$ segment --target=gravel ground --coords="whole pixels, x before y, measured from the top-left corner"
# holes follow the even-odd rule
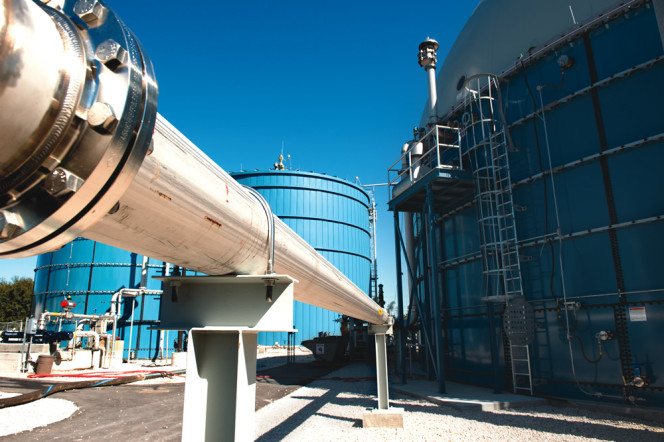
[[[265,406],[256,412],[256,439],[260,441],[356,441],[415,441],[479,440],[550,441],[597,440],[642,441],[664,441],[664,422],[646,421],[569,407],[541,406],[508,410],[486,411],[452,408],[397,394],[390,396],[391,406],[405,408],[404,429],[362,428],[362,417],[365,411],[377,407],[375,381],[357,379],[374,376],[372,367],[359,364],[348,366],[291,393],[285,397]],[[48,424],[72,415],[78,410],[71,401],[55,398],[46,398],[32,403],[0,410],[0,436]],[[165,432],[159,433],[158,429],[146,428],[145,440],[163,441]],[[177,403],[175,408],[181,407],[181,396],[165,395],[151,395],[157,400]],[[177,424],[169,433],[169,437],[179,439]],[[166,383],[177,383],[183,380],[177,379],[161,380]],[[264,361],[263,365],[279,364],[276,358],[272,361]],[[180,410],[171,420],[180,421]],[[122,387],[117,387],[118,395],[123,391]]]
[[[77,411],[78,407],[70,401],[62,399],[52,398],[45,398],[40,400],[18,406],[0,409],[0,436],[4,436],[50,424],[67,418]],[[0,394],[0,398],[15,396],[8,394]]]
[[[53,396],[25,404],[6,408],[0,408],[0,437],[47,426],[66,419],[73,415],[79,408],[71,401]],[[287,361],[286,350],[267,348],[258,355],[257,368],[263,370],[284,365]],[[133,363],[127,363],[111,371],[163,370],[170,371],[184,368],[184,366],[175,366],[159,364],[155,365],[142,361],[137,361]],[[184,376],[175,376],[171,378],[156,378],[132,383],[131,386],[138,387],[143,386],[148,388],[160,385],[162,392],[167,391],[168,385],[184,383]],[[302,364],[312,361],[313,357],[309,351],[298,348],[295,354],[297,362]],[[63,377],[42,379],[44,384],[63,382],[70,382],[77,379]],[[174,401],[180,410],[177,416],[173,416],[179,423],[181,418],[182,397],[172,397],[168,400]],[[2,378],[25,379],[27,374],[11,373],[2,373]],[[2,392],[3,382],[0,380],[0,399],[15,396],[19,393]],[[104,372],[104,370],[94,369],[92,370],[79,370],[75,373]],[[162,440],[162,438],[153,434],[148,440]],[[145,389],[139,389],[138,393],[151,393]],[[155,400],[162,400],[163,395],[156,395]],[[25,390],[40,388],[37,384]],[[67,396],[66,392],[60,394],[60,397]],[[55,366],[54,373],[59,372]],[[99,403],[103,407],[105,403]]]
[[[259,410],[256,415],[256,437],[258,441],[300,441],[305,440],[328,441],[403,441],[509,440],[564,441],[589,440],[664,441],[664,423],[642,421],[567,407],[540,406],[522,409],[491,411],[458,410],[399,395],[391,395],[390,406],[405,408],[404,429],[362,428],[362,416],[366,409],[377,407],[375,382],[348,382],[327,380],[314,382]],[[354,377],[371,376],[370,368],[362,366],[350,366],[332,374],[328,377]]]

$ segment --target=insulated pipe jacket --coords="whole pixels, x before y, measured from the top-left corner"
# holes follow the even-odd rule
[[[157,88],[151,63],[135,37],[109,8],[99,1],[68,1],[56,9],[26,0],[2,0],[0,19],[0,124],[3,135],[0,159],[0,257],[13,258],[45,253],[81,236],[212,275],[266,273],[270,251],[268,215],[259,201],[167,122],[156,113]],[[294,299],[377,324],[387,323],[388,315],[362,291],[281,221],[275,218],[275,271],[298,279]]]

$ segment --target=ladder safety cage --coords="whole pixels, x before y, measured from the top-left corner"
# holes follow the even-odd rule
[[[474,179],[476,207],[480,239],[480,249],[483,267],[484,301],[503,303],[507,310],[513,301],[525,302],[518,249],[508,152],[508,137],[502,109],[499,80],[496,76],[483,74],[471,77],[464,84],[464,111],[462,115],[460,133],[462,156]],[[532,380],[528,344],[509,335],[510,341],[510,355],[514,392],[526,390],[532,395]],[[525,322],[530,321],[524,310],[524,317],[516,319]]]

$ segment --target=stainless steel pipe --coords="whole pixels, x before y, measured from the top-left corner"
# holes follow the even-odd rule
[[[125,194],[120,198],[118,210],[106,216],[84,233],[85,237],[213,275],[233,273],[246,274],[264,274],[267,268],[269,255],[268,220],[260,202],[159,115],[153,139],[154,148],[144,161],[136,177]],[[289,275],[300,281],[295,290],[295,298],[299,301],[325,308],[373,323],[383,323],[387,318],[386,314],[363,292],[281,221],[277,218],[275,222],[275,272]]]
[[[37,92],[36,102],[51,102],[51,108],[25,105],[20,99],[8,99],[7,91],[15,88],[10,72],[0,71],[0,128],[4,129],[0,162],[0,258],[26,257],[55,249],[78,235],[212,275],[265,273],[269,258],[268,220],[260,203],[156,112],[156,85],[150,61],[135,38],[107,6],[96,0],[65,1],[60,10],[22,0],[2,0],[0,19],[0,65],[6,70],[10,60],[25,56],[12,42],[13,36],[26,33],[37,20],[52,25],[49,32],[32,32],[27,43],[36,48],[30,63],[14,64],[22,79],[46,74],[37,70],[53,70],[51,84]],[[388,315],[361,290],[277,218],[275,222],[275,271],[300,280],[294,293],[297,300],[377,324],[387,323]],[[69,64],[47,63],[38,62],[44,55],[41,45],[59,35],[62,58],[70,60]],[[13,112],[20,108],[23,124],[10,123]],[[5,171],[21,174],[11,181]],[[26,86],[21,94],[30,94]]]

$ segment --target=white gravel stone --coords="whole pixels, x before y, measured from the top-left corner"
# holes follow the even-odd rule
[[[450,441],[466,440],[479,441],[507,440],[512,441],[578,441],[585,440],[664,441],[664,423],[645,421],[567,407],[541,406],[507,410],[486,411],[476,410],[460,410],[398,395],[390,396],[390,405],[405,408],[404,429],[362,428],[362,416],[365,410],[377,406],[375,395],[376,388],[373,382],[349,382],[325,380],[314,382],[263,408],[256,413],[256,438],[260,441],[301,441],[305,440],[326,441]],[[351,366],[329,375],[341,377],[369,376],[365,369]]]
[[[0,436],[10,435],[19,432],[29,430],[63,420],[71,416],[79,408],[72,402],[67,400],[54,398],[45,398],[29,403],[0,409]],[[0,398],[5,398],[13,396],[16,394],[0,393]]]

